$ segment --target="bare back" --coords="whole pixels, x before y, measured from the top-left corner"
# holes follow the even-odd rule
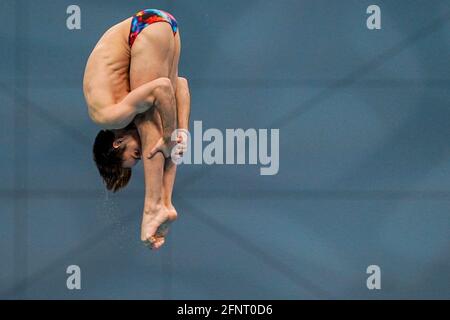
[[[88,60],[85,71],[83,83],[84,94],[87,102],[90,114],[105,106],[114,104],[123,99],[129,92],[129,79],[130,49],[128,43],[128,36],[131,22],[130,18],[110,28],[101,38],[93,50]]]

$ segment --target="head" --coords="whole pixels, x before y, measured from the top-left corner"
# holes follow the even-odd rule
[[[123,129],[113,130],[101,130],[96,137],[93,148],[93,152],[94,160],[108,190],[115,192],[127,185],[131,177],[131,168],[140,160],[141,154],[140,138],[136,128],[133,123]]]

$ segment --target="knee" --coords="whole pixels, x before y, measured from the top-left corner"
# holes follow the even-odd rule
[[[177,83],[183,87],[188,87],[188,80],[184,77],[178,77],[177,81],[179,82]]]
[[[155,80],[156,82],[154,92],[155,98],[160,101],[165,101],[174,99],[175,93],[174,95],[174,90],[170,79],[168,78],[162,77]]]

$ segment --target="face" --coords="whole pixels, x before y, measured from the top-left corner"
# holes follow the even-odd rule
[[[139,137],[138,133],[129,132],[116,139],[113,143],[113,148],[125,148],[122,157],[123,162],[122,163],[122,167],[126,168],[130,168],[136,165],[141,158],[141,149]]]

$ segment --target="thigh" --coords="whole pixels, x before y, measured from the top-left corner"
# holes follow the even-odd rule
[[[158,22],[145,27],[137,37],[131,49],[130,55],[130,91],[145,83],[156,79],[162,77],[170,78],[175,54],[175,41],[171,27],[168,23],[162,22]]]

